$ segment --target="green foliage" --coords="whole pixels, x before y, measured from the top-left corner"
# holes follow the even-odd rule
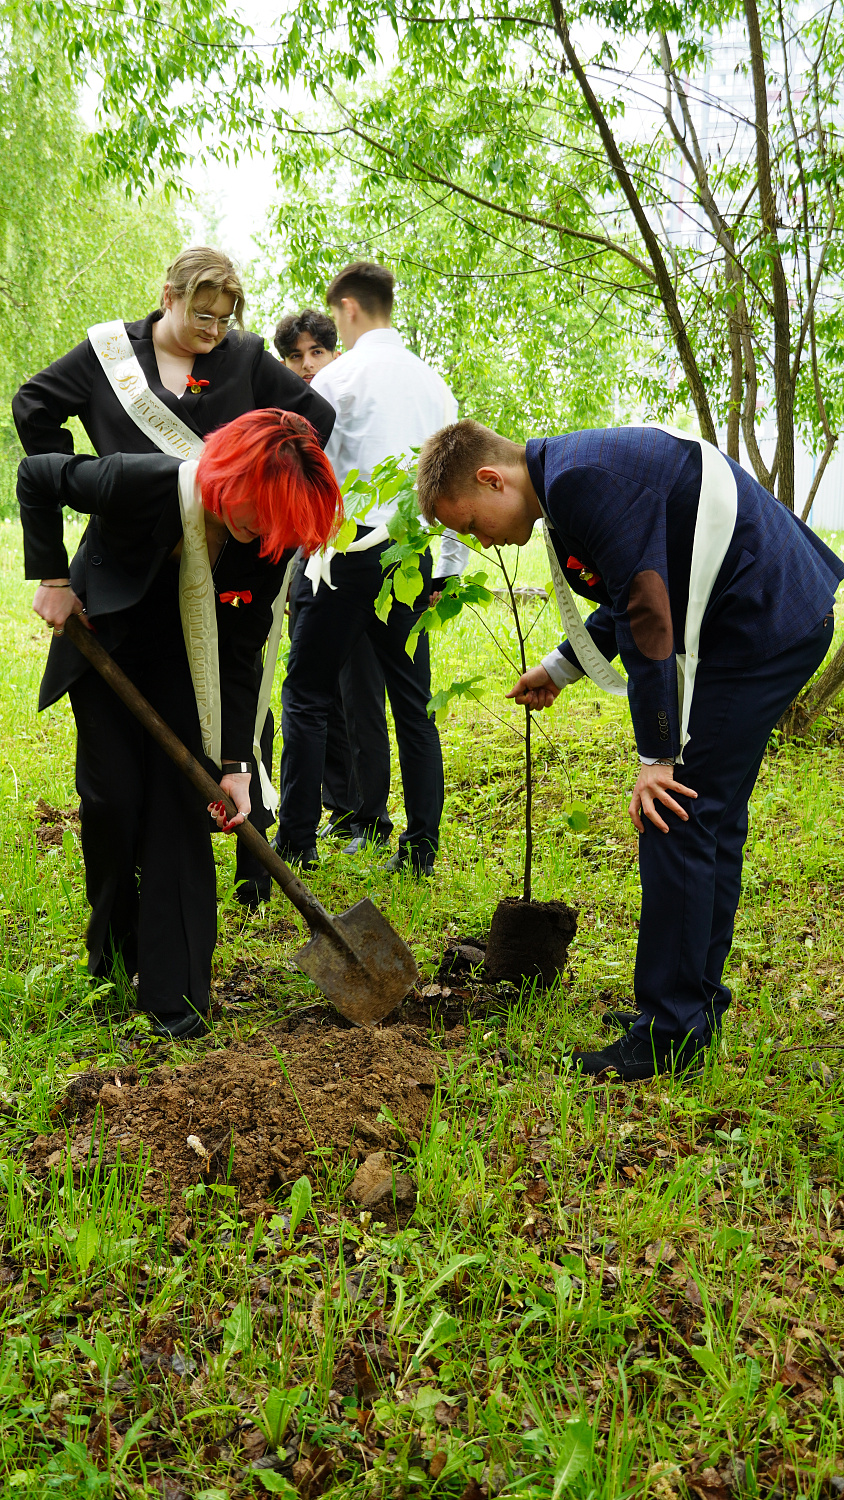
[[[83,338],[90,323],[118,316],[132,320],[157,305],[164,270],[183,241],[178,215],[156,193],[137,204],[116,185],[84,185],[90,159],[77,107],[77,95],[63,45],[49,27],[45,35],[35,12],[21,4],[0,6],[0,33],[5,43],[0,71],[0,425],[0,456],[11,457],[19,452],[8,405],[18,385]],[[0,508],[8,508],[13,498],[4,484]]]

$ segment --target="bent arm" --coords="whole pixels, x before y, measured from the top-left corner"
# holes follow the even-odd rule
[[[253,392],[257,408],[274,407],[293,412],[309,421],[317,432],[321,446],[325,448],[334,426],[335,418],[334,408],[295,373],[263,349],[260,353],[253,371]]]
[[[94,357],[87,339],[21,386],[12,401],[12,412],[21,444],[28,455],[57,453],[71,455],[74,451],[72,435],[64,425],[70,416],[79,415],[88,404],[92,387]]]

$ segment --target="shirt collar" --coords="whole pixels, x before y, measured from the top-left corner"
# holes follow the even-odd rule
[[[350,352],[352,354],[356,353],[365,346],[372,344],[388,344],[404,348],[404,340],[395,328],[376,328],[367,331],[359,336]]]

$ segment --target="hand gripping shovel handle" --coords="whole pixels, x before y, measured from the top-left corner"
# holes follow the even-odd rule
[[[193,784],[208,802],[222,801],[229,819],[238,811],[216,782],[178,738],[134,685],[77,615],[71,615],[64,624],[65,634],[111,687],[142,725]],[[323,933],[345,950],[349,949],[349,941],[324,907],[247,820],[234,830],[236,835],[265,867],[306,921],[311,930]]]

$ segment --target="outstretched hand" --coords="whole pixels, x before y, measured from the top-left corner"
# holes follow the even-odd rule
[[[674,798],[670,793],[677,793],[693,799],[697,798],[697,792],[674,780],[674,765],[650,765],[642,764],[633,792],[628,811],[634,825],[640,833],[644,831],[643,814],[661,831],[668,833],[669,827],[657,810],[657,801],[670,809],[683,821],[688,821],[689,814]]]
[[[545,668],[540,665],[529,670],[521,676],[506,696],[531,709],[538,710],[550,707],[555,701],[561,690],[553,682]]]

